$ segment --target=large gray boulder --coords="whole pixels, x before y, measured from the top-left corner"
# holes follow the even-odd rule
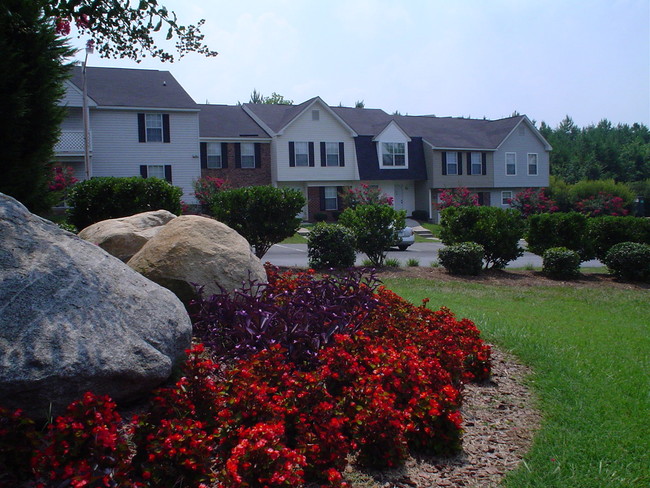
[[[247,240],[227,225],[210,218],[189,215],[178,217],[168,223],[134,255],[127,264],[153,281],[171,290],[186,304],[195,296],[194,284],[204,286],[204,294],[209,295],[219,292],[220,286],[228,291],[240,288],[249,278],[261,282],[266,282],[266,273],[260,260],[253,253]]]
[[[79,232],[79,237],[99,246],[110,254],[126,262],[146,244],[163,226],[177,216],[166,210],[156,210],[137,214],[127,217],[106,220],[90,225]]]
[[[191,323],[183,305],[172,293],[142,276],[97,246],[85,241],[34,215],[14,199],[0,193],[0,405],[23,409],[34,418],[45,418],[50,407],[55,415],[86,391],[109,395],[118,402],[137,398],[168,379],[175,364],[191,342]]]

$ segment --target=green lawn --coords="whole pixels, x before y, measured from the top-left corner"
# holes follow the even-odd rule
[[[450,282],[445,283],[414,279],[385,280],[386,285],[400,295],[416,303],[429,296],[431,307],[447,306],[459,316],[471,318],[482,331],[486,340],[514,353],[535,371],[528,382],[538,395],[544,421],[524,464],[505,479],[504,486],[511,488],[539,487],[546,488],[648,487],[650,481],[650,291],[642,289],[625,290],[610,288],[533,287],[521,288]]]

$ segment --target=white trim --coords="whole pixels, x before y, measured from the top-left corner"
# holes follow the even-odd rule
[[[504,167],[504,175],[507,176],[517,176],[517,153],[515,152],[505,152],[504,159],[505,166]],[[514,173],[508,173],[508,157],[509,153],[514,155]]]
[[[257,164],[255,152],[255,147],[254,143],[241,143],[240,148],[240,169],[255,169]],[[252,166],[248,165],[244,167],[244,156],[248,157],[252,157]],[[244,147],[252,147],[252,154],[244,154]]]
[[[395,120],[391,120],[391,121],[387,123],[385,127],[373,138],[373,142],[375,142],[379,141],[382,136],[382,134],[388,130],[391,126],[393,126],[398,129],[397,130],[401,132],[407,142],[411,142],[412,141],[411,137],[407,134]]]
[[[444,152],[449,151],[465,151],[488,152],[496,152],[496,149],[492,148],[480,148],[458,147],[448,147],[436,146],[423,138],[423,142],[429,146],[432,150]]]
[[[200,112],[200,109],[182,108],[150,107],[152,106],[144,107],[118,106],[99,106],[99,105],[95,108],[103,110],[115,110],[134,111],[163,112],[165,113],[170,112]]]
[[[503,206],[511,207],[511,204],[509,203],[504,203],[504,194],[506,194],[507,193],[511,195],[507,198],[511,199],[514,198],[512,189],[507,191],[501,191],[501,200],[500,205]]]
[[[78,87],[70,80],[66,80],[64,84],[66,89],[69,87],[75,92],[83,99],[83,93],[82,89]],[[97,107],[97,102],[89,96],[87,96],[88,102],[88,107]],[[64,105],[62,106],[81,108],[81,106],[71,105]]]
[[[221,143],[217,142],[206,142],[206,169],[223,169],[223,159],[222,148]],[[219,162],[215,163],[213,162],[211,167],[210,156],[219,156]],[[218,154],[210,154],[210,147],[217,146],[218,148]]]
[[[539,176],[539,154],[537,153],[527,153],[527,163],[526,161],[527,167],[527,175],[530,176]],[[532,154],[536,157],[535,166],[536,171],[534,174],[530,172],[530,162],[529,158]]]
[[[498,151],[501,147],[510,136],[514,134],[514,133],[522,123],[525,123],[531,131],[542,143],[546,151],[552,151],[552,147],[541,134],[537,128],[531,122],[526,115],[523,115],[520,121],[513,128],[503,139],[496,148]]]
[[[241,137],[243,138],[225,137],[200,137],[199,142],[225,142],[236,143],[247,142],[268,143],[272,142],[272,138]]]
[[[384,141],[377,141],[378,156],[379,160],[379,165],[380,169],[386,169],[390,170],[392,169],[403,170],[409,168],[408,151],[408,142]],[[383,149],[385,144],[400,144],[404,146],[404,165],[385,165],[383,159],[384,152]]]
[[[244,104],[242,104],[242,108],[260,127],[272,137],[278,135],[258,116],[249,108]]]
[[[483,161],[483,157],[481,152],[472,151],[471,153],[470,151],[470,162],[469,160],[470,166],[470,176],[478,176],[482,175]],[[479,170],[476,174],[474,171],[474,160],[473,162],[474,155],[478,155],[478,164]]]
[[[463,164],[458,162],[458,152],[456,151],[445,151],[446,156],[445,157],[445,170],[446,174],[442,176],[459,176],[459,164]],[[454,156],[455,160],[454,164],[456,165],[456,170],[454,173],[450,173],[449,168],[449,155],[451,154]]]

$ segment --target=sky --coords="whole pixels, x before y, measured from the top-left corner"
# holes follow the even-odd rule
[[[90,56],[87,65],[169,70],[197,103],[232,104],[248,101],[254,88],[266,96],[276,92],[298,104],[317,95],[330,105],[352,106],[362,100],[367,108],[379,108],[391,113],[499,119],[517,112],[555,128],[567,114],[581,128],[607,118],[611,123],[642,123],[650,127],[650,0],[272,0],[158,0],[176,13],[181,24],[192,24],[204,17],[205,42],[220,55],[211,59],[193,53],[172,64],[146,58],[139,64],[129,60],[102,59],[96,54]],[[83,47],[87,38],[71,39],[74,47]]]

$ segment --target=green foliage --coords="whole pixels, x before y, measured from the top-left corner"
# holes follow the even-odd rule
[[[310,267],[316,269],[339,268],[345,268],[354,266],[356,255],[355,250],[355,239],[354,235],[350,229],[339,224],[332,224],[318,223],[311,230],[308,237],[308,258]]]
[[[643,216],[650,217],[650,178],[649,178],[642,181],[634,182],[629,185],[635,195],[644,198],[644,203],[643,210],[641,214],[637,214],[638,208],[637,210],[636,204],[632,210],[633,215],[641,217]]]
[[[484,259],[486,268],[503,268],[510,262],[523,254],[523,250],[519,247],[518,243],[524,233],[525,224],[516,210],[481,206],[482,207],[466,206],[464,207],[450,207],[442,211],[441,230],[441,239],[444,244],[449,245],[464,242],[475,242],[480,244],[484,247],[485,253]]]
[[[593,252],[588,233],[588,219],[585,215],[575,212],[565,213],[539,214],[530,216],[527,222],[527,229],[525,237],[528,244],[528,250],[533,253],[542,256],[546,250],[551,248],[564,247],[577,252],[583,262],[593,258]]]
[[[405,210],[398,211],[389,205],[371,204],[369,205],[360,205],[354,208],[348,208],[340,216],[339,223],[351,229],[355,235],[357,250],[366,254],[373,266],[382,266],[386,256],[386,249],[394,245],[399,240],[398,233],[405,225]]]
[[[324,212],[316,212],[313,217],[315,222],[325,222],[327,219],[327,214]]]
[[[409,258],[406,263],[407,266],[410,267],[418,267],[419,265],[419,260],[415,258]]]
[[[385,258],[384,266],[387,267],[397,268],[400,267],[400,262],[398,259],[394,258],[387,258],[386,260]]]
[[[617,183],[612,179],[607,180],[585,180],[578,182],[571,186],[570,191],[570,198],[573,203],[592,197],[596,196],[600,193],[603,193],[622,198],[626,207],[633,203],[635,196],[633,191],[626,185],[622,183]]]
[[[269,186],[253,186],[226,190],[216,193],[213,198],[212,214],[220,221],[231,227],[248,240],[258,258],[262,258],[271,246],[294,234],[299,228],[301,220],[297,215],[305,204],[305,199],[299,190],[288,188],[277,188]]]
[[[579,270],[581,259],[580,255],[576,252],[565,247],[553,247],[544,251],[543,256],[543,267],[542,271],[549,277],[560,279],[571,279],[579,276]]]
[[[554,175],[550,175],[550,184],[548,190],[548,195],[556,204],[560,212],[568,212],[572,211],[574,202],[571,197],[571,185],[567,183],[562,179]]]
[[[483,246],[474,242],[461,242],[463,243],[454,244],[441,249],[439,253],[440,264],[451,274],[466,275],[478,275],[482,268],[485,251]]]
[[[252,91],[249,103],[256,104],[270,104],[289,105],[293,105],[293,100],[286,99],[281,95],[275,92],[273,92],[271,96],[265,96],[263,95],[255,89]]]
[[[6,0],[0,8],[0,93],[0,147],[2,147],[0,191],[18,200],[33,212],[44,213],[54,203],[48,198],[49,164],[53,155],[53,148],[59,137],[59,126],[65,115],[65,108],[58,105],[58,100],[64,95],[63,82],[69,76],[68,67],[63,64],[65,58],[74,53],[66,41],[56,35],[53,23],[42,12],[42,1]]]
[[[635,281],[643,281],[650,282],[650,245],[633,242],[623,242],[613,245],[605,256],[604,261],[610,271],[619,278]]]
[[[181,214],[181,202],[182,190],[161,179],[153,178],[130,177],[126,178],[110,177],[103,177],[79,182],[71,189],[68,200],[71,207],[69,211],[69,222],[77,228],[82,229],[92,224],[103,220],[128,216],[143,212],[164,209],[177,215]]]
[[[602,261],[606,256],[611,247],[622,242],[635,242],[639,243],[650,244],[650,220],[643,218],[637,218],[629,216],[625,217],[617,217],[608,216],[604,217],[594,218],[588,220],[588,230],[589,238],[593,246],[597,258]]]
[[[412,213],[412,218],[419,221],[428,221],[429,219],[429,215],[427,211],[423,210],[414,210]]]

